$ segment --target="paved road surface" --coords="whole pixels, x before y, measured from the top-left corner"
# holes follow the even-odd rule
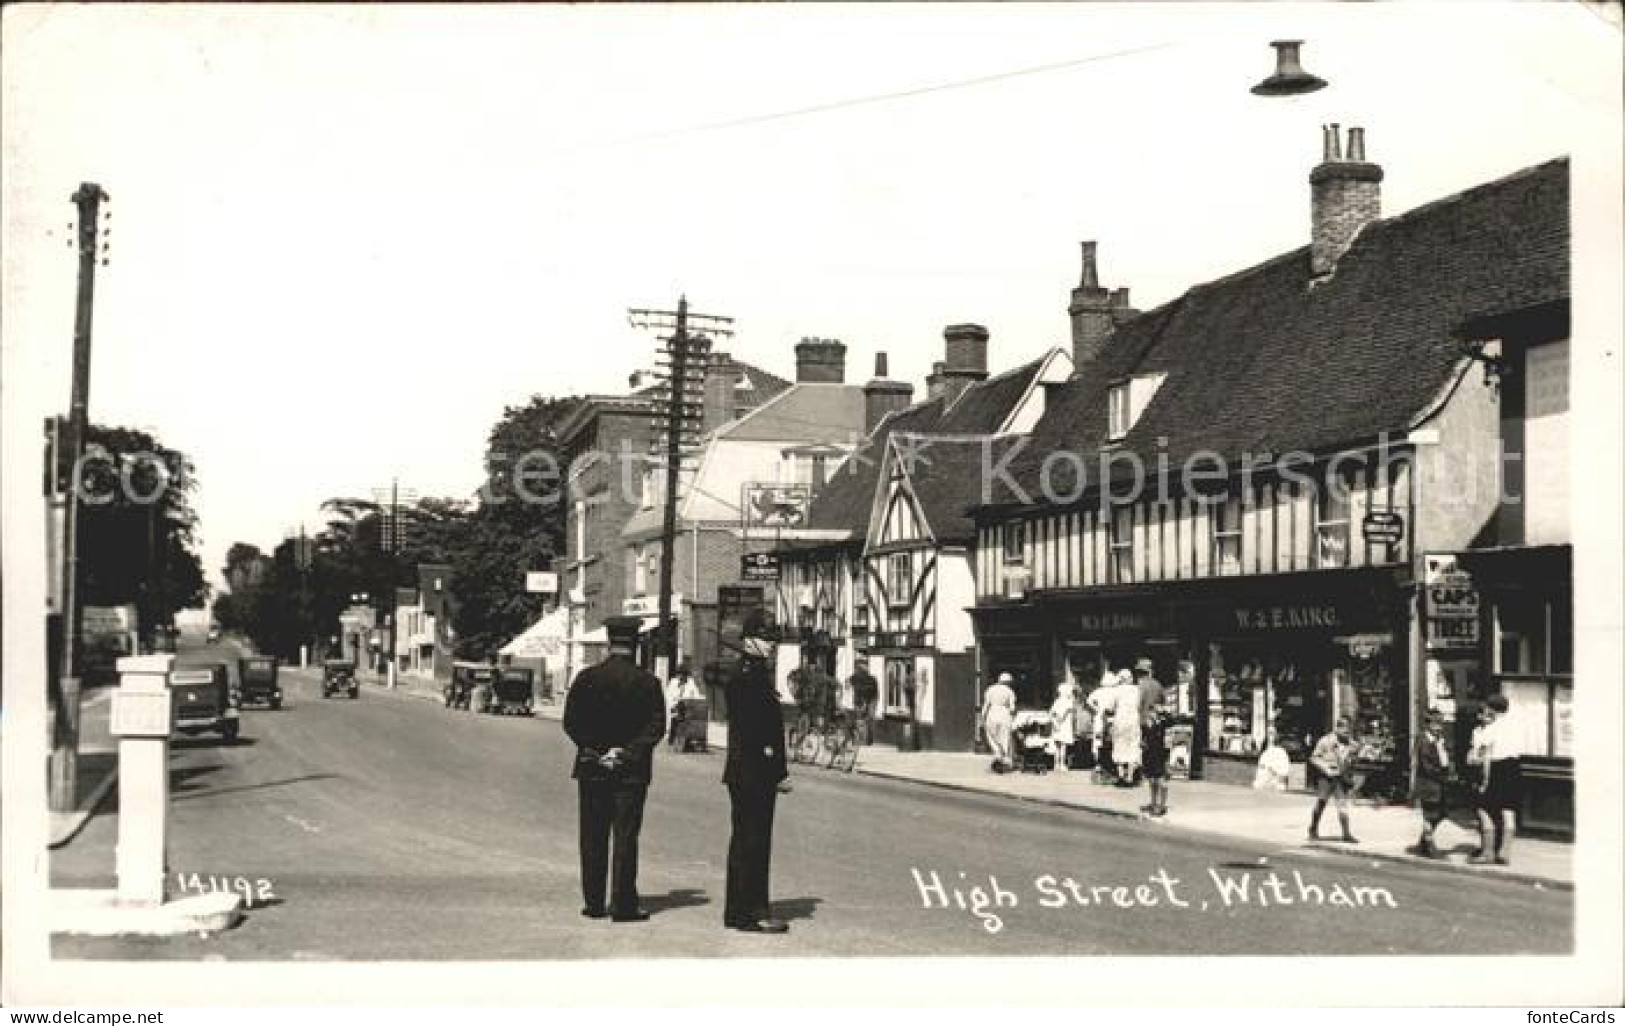
[[[578,914],[575,795],[567,776],[571,749],[555,723],[448,711],[433,703],[368,687],[359,700],[322,699],[313,675],[284,672],[288,703],[281,711],[248,711],[240,744],[224,745],[209,737],[177,741],[173,764],[171,868],[184,881],[241,880],[270,899],[227,935],[162,941],[56,939],[57,957],[267,960],[474,960],[707,955],[1376,954],[1559,953],[1572,944],[1572,894],[1336,855],[1265,850],[1140,823],[906,784],[805,769],[781,804],[773,870],[776,911],[794,925],[789,937],[742,935],[719,925],[728,816],[719,755],[659,756],[644,829],[641,886],[654,919],[638,926],[583,920]],[[112,886],[113,803],[67,848],[53,855],[54,886]],[[928,908],[917,878],[974,901],[973,886],[992,891],[991,877],[1017,904],[977,914],[957,906]],[[1304,905],[1298,879],[1326,891],[1327,905]],[[1226,902],[1214,877],[1250,891]],[[237,654],[218,647],[184,659]],[[1328,904],[1341,894],[1366,907]],[[1076,880],[1081,906],[1063,881]]]

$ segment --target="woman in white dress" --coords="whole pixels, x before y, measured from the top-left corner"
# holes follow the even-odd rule
[[[1077,739],[1077,703],[1076,686],[1067,681],[1058,686],[1056,697],[1050,709],[1051,727],[1051,742],[1055,760],[1055,769],[1059,772],[1068,772],[1068,756]]]
[[[1118,786],[1134,786],[1141,761],[1141,721],[1139,713],[1140,695],[1130,670],[1121,670],[1117,676],[1117,681],[1111,692],[1113,716],[1111,725],[1112,757],[1118,769]]]

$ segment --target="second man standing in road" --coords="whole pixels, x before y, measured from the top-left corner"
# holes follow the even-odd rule
[[[782,712],[772,670],[773,645],[763,638],[749,637],[743,641],[743,663],[727,684],[728,744],[723,781],[730,791],[732,833],[728,850],[724,926],[748,932],[783,934],[789,925],[770,916],[769,883],[773,821],[778,793],[789,790]]]

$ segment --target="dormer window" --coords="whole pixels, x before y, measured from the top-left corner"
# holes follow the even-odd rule
[[[1130,426],[1130,383],[1127,381],[1111,386],[1108,398],[1108,439],[1112,441],[1120,440],[1128,433]]]
[[[1165,371],[1139,375],[1112,385],[1108,395],[1108,441],[1118,441],[1125,437],[1149,405],[1156,392],[1166,377]]]

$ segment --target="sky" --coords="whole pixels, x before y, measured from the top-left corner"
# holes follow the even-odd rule
[[[95,180],[110,194],[110,266],[98,268],[91,403],[94,421],[145,427],[195,459],[204,566],[214,580],[233,541],[271,547],[301,523],[318,527],[324,498],[367,495],[394,479],[421,495],[469,496],[479,483],[486,435],[505,407],[541,395],[624,391],[629,373],[652,364],[656,339],[627,323],[628,307],[671,308],[684,293],[697,310],[736,318],[733,355],[791,378],[794,342],[807,335],[844,340],[849,382],[868,379],[878,350],[919,395],[948,323],[986,324],[994,373],[1069,342],[1066,304],[1079,275],[1078,242],[1098,240],[1102,285],[1128,287],[1141,310],[1308,242],[1309,170],[1319,160],[1322,122],[1366,127],[1369,158],[1384,167],[1383,212],[1392,215],[1563,154],[1575,154],[1577,184],[1618,179],[1584,160],[1587,143],[1620,131],[1618,15],[1584,4],[1127,5],[251,7],[6,6],[3,23],[4,318],[6,427],[28,429],[68,403],[76,260],[65,233],[77,184]],[[1259,99],[1248,88],[1273,70],[1273,39],[1304,39],[1303,64],[1331,86],[1306,98]]]

